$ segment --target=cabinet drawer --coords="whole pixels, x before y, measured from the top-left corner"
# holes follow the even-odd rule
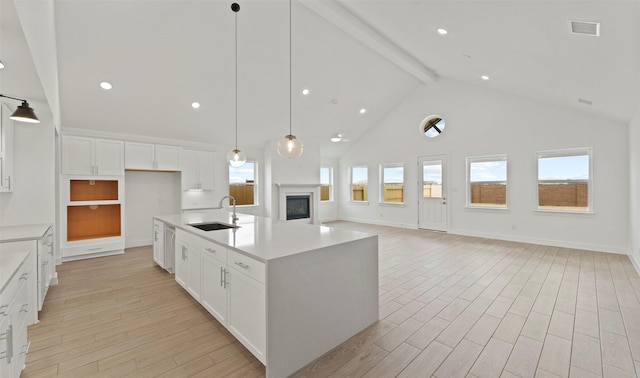
[[[96,244],[77,246],[63,248],[63,257],[69,257],[87,255],[107,252],[120,250],[124,250],[124,242],[120,241],[111,242]]]
[[[228,250],[228,266],[238,271],[243,273],[252,278],[262,283],[265,283],[265,264],[261,262],[232,250]]]
[[[209,242],[204,242],[201,247],[202,247],[202,252],[216,259],[221,263],[226,264],[227,260],[227,249],[217,244]]]

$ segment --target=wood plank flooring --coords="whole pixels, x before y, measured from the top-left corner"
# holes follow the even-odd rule
[[[380,321],[360,333],[296,373],[296,377],[636,377],[640,372],[640,279],[627,256],[451,235],[447,234],[334,221],[331,226],[379,234],[380,304]],[[39,323],[28,329],[32,343],[23,377],[152,376],[180,377],[265,376],[264,367],[166,273],[153,265],[150,247],[127,249],[124,255],[66,263],[58,267],[59,285],[50,288]]]

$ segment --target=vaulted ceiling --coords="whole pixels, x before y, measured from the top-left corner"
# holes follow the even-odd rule
[[[443,78],[462,81],[538,101],[627,123],[636,111],[640,93],[640,0],[578,1],[509,1],[353,0],[293,1],[291,23],[291,60],[289,56],[289,2],[280,0],[240,1],[241,10],[237,15],[237,69],[238,147],[259,147],[288,133],[290,108],[293,132],[303,140],[321,142],[323,156],[339,156],[350,144],[328,142],[333,133],[342,133],[353,142],[418,87]],[[235,108],[234,14],[230,8],[231,1],[54,0],[61,121],[61,129],[81,129],[211,143],[232,147],[234,142]],[[600,37],[570,33],[569,20],[600,22]],[[7,65],[19,60],[20,48],[2,48],[0,59]],[[2,73],[2,85],[18,96],[21,88]],[[2,33],[6,36],[17,26],[7,24],[3,16]],[[98,87],[102,80],[114,84],[109,92]],[[448,35],[437,34],[436,28],[447,28]],[[195,100],[202,105],[197,111],[190,106]],[[436,112],[425,104],[425,114]],[[291,109],[288,101],[291,76]],[[0,41],[15,43],[8,36]],[[305,96],[300,92],[306,87],[310,92]]]

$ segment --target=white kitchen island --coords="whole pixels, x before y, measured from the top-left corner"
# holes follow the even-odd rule
[[[278,221],[268,218],[239,214],[238,228],[203,232],[189,224],[215,222],[232,223],[230,212],[218,210],[208,212],[154,217],[176,228],[175,253],[176,280],[265,365],[267,377],[285,377],[298,370],[378,320],[378,240],[376,235],[322,226]]]

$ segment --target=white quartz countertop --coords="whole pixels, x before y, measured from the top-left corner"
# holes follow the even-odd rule
[[[213,242],[241,252],[264,262],[304,252],[377,236],[360,232],[295,222],[282,222],[269,218],[237,213],[239,219],[236,223],[240,228],[211,231],[203,231],[189,225],[216,221],[231,224],[232,213],[224,210],[213,210],[200,213],[192,213],[177,215],[156,216],[155,218],[166,223]]]
[[[4,226],[0,226],[0,243],[24,241],[29,240],[37,240],[43,237],[51,226],[50,222],[49,224],[32,224],[22,225]]]

